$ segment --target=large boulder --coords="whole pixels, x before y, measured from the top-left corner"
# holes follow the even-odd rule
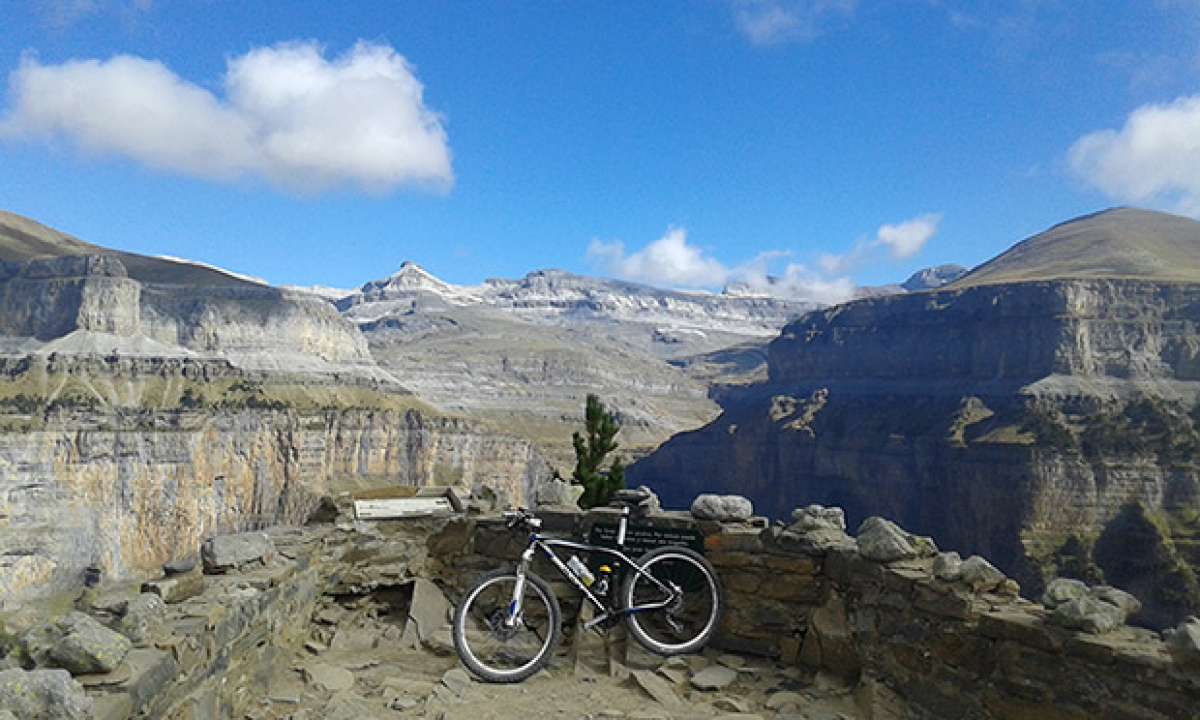
[[[934,559],[932,570],[935,576],[939,579],[948,582],[955,582],[961,578],[963,561],[958,552],[950,551],[941,553]]]
[[[1089,595],[1064,602],[1055,607],[1049,618],[1054,624],[1071,629],[1097,634],[1108,633],[1122,626],[1125,620],[1125,613],[1117,606]]]
[[[1164,631],[1164,637],[1169,650],[1176,659],[1182,662],[1200,665],[1200,618],[1193,616],[1181,622],[1177,628]]]
[[[814,553],[824,553],[834,548],[853,546],[854,540],[845,533],[845,517],[842,508],[832,507],[827,508],[816,503],[808,506],[794,509],[791,516],[793,520],[782,533],[786,538],[795,542],[796,546],[801,550]]]
[[[1080,599],[1089,595],[1088,586],[1083,582],[1075,579],[1063,578],[1056,578],[1048,584],[1041,599],[1042,604],[1051,610],[1063,603]]]
[[[0,672],[0,708],[9,711],[21,720],[88,720],[93,717],[93,702],[65,669],[42,669],[30,671],[11,669]]]
[[[51,662],[75,675],[105,673],[115,670],[125,658],[132,647],[132,642],[126,637],[105,627],[90,616],[77,612],[73,612],[57,624],[64,635],[49,652]]]
[[[211,574],[219,574],[251,563],[268,561],[275,555],[275,545],[268,535],[261,532],[249,532],[243,533],[217,536],[209,539],[202,545],[201,554],[205,572]]]
[[[748,498],[737,495],[700,494],[693,502],[691,506],[691,514],[698,519],[725,522],[743,522],[749,520],[753,514],[753,505]]]
[[[1092,597],[1116,606],[1122,610],[1127,617],[1137,614],[1142,608],[1141,601],[1129,593],[1111,586],[1104,585],[1091,588],[1090,592]]]
[[[904,530],[894,523],[878,516],[872,516],[863,521],[858,530],[858,543],[860,552],[864,557],[881,562],[888,562],[936,555],[937,547],[930,538],[914,535]]]
[[[535,494],[535,503],[537,508],[557,508],[578,509],[578,502],[584,491],[584,486],[572,483],[557,477],[542,479],[537,484]]]
[[[976,592],[990,592],[1000,587],[1007,579],[1003,572],[993,566],[990,562],[978,555],[973,555],[961,563],[959,580]]]
[[[161,633],[166,617],[166,605],[160,595],[149,593],[142,593],[130,600],[123,615],[116,623],[114,628],[137,646],[146,646],[156,636]]]
[[[1129,593],[1111,586],[1090,587],[1081,581],[1067,578],[1057,578],[1048,584],[1042,598],[1042,604],[1054,611],[1051,615],[1051,621],[1061,626],[1096,633],[1108,632],[1124,624],[1129,616],[1136,614],[1141,608],[1141,602]]]

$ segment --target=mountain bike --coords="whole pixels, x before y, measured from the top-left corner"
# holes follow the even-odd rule
[[[713,567],[701,554],[682,546],[663,546],[649,551],[635,561],[623,552],[631,509],[645,502],[646,497],[635,491],[621,491],[616,499],[622,506],[613,548],[542,535],[542,521],[526,509],[503,513],[508,529],[529,532],[528,544],[513,570],[502,569],[485,575],[465,594],[455,613],[452,632],[454,647],[465,666],[482,680],[499,683],[522,682],[546,665],[562,638],[562,617],[558,599],[546,581],[528,569],[539,552],[595,609],[597,615],[583,624],[583,629],[603,632],[623,621],[631,635],[648,650],[662,656],[696,652],[708,642],[718,626],[723,608],[721,584]],[[555,547],[606,560],[593,571],[574,553],[565,563],[555,552]]]

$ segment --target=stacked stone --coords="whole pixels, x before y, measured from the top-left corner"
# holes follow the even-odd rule
[[[319,591],[318,570],[312,566],[318,538],[279,530],[218,538],[205,545],[203,556],[208,575],[202,575],[194,561],[170,563],[162,579],[145,583],[141,589],[86,594],[78,604],[88,612],[72,612],[56,620],[37,624],[21,634],[16,652],[1,661],[17,665],[0,673],[0,708],[10,709],[20,718],[123,720],[131,717],[213,716],[218,708],[237,710],[237,704],[261,695],[264,688],[246,688],[256,673],[248,671],[268,663],[284,646],[298,646],[308,629],[294,618],[307,617]]]

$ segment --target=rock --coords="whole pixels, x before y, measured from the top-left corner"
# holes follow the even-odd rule
[[[324,663],[314,663],[304,667],[303,674],[306,682],[323,688],[331,692],[337,692],[348,690],[353,687],[355,681],[354,676],[350,671]]]
[[[567,481],[557,477],[543,479],[537,486],[535,496],[536,508],[560,508],[577,509],[579,499],[584,491],[584,487]]]
[[[831,593],[824,605],[814,610],[800,652],[800,661],[811,667],[829,670],[839,677],[851,678],[859,673],[860,663],[849,625],[844,601],[838,593]]]
[[[1121,609],[1127,618],[1138,613],[1142,607],[1141,602],[1132,594],[1111,586],[1103,585],[1091,588],[1090,593],[1095,599],[1112,604]]]
[[[308,516],[305,522],[306,525],[325,524],[334,522],[337,518],[339,514],[339,509],[334,498],[327,495],[322,495],[319,499],[316,507]]]
[[[162,567],[164,574],[169,577],[189,573],[193,571],[197,566],[198,560],[195,554],[185,558],[173,560],[164,564]]]
[[[825,507],[818,504],[812,504],[806,507],[793,509],[791,516],[793,522],[789,528],[799,532],[809,532],[819,530],[832,530],[845,531],[846,527],[844,509],[836,507]]]
[[[779,711],[788,706],[798,706],[802,704],[804,700],[804,696],[799,693],[790,691],[781,691],[772,693],[768,696],[765,702],[765,706],[769,709]]]
[[[723,696],[713,701],[712,706],[717,709],[728,712],[741,713],[746,713],[750,712],[750,705],[741,699],[727,696]]]
[[[683,705],[682,701],[668,682],[651,671],[635,669],[631,671],[631,675],[636,685],[651,698],[667,707],[677,707]]]
[[[186,574],[176,575],[163,579],[143,583],[141,589],[142,593],[150,593],[160,596],[165,604],[176,604],[204,593],[204,576],[196,571]]]
[[[696,688],[702,690],[720,690],[734,682],[737,678],[737,672],[727,667],[720,665],[711,665],[696,673],[690,679],[691,684]]]
[[[753,507],[751,501],[743,496],[735,495],[700,494],[693,502],[691,506],[691,514],[699,519],[723,522],[745,521],[751,519],[753,512]]]
[[[35,625],[22,634],[18,646],[21,654],[28,662],[38,666],[44,666],[50,664],[50,652],[66,633],[58,624],[51,622]]]
[[[267,534],[260,532],[243,533],[217,536],[207,540],[200,549],[205,573],[218,574],[254,562],[265,562],[275,555],[274,543]]]
[[[1064,602],[1055,607],[1050,617],[1051,621],[1059,626],[1097,634],[1107,633],[1123,625],[1125,620],[1125,614],[1120,608],[1110,603],[1098,600],[1089,595]]]
[[[1176,659],[1186,663],[1200,665],[1200,618],[1193,616],[1180,623],[1177,628],[1166,631],[1164,636],[1168,649]]]
[[[86,674],[107,673],[115,670],[131,649],[133,645],[128,638],[103,626],[93,618],[82,613],[73,612],[57,624],[65,634],[50,651],[50,659],[56,664],[74,674]]]
[[[746,662],[743,657],[729,653],[719,655],[716,659],[717,664],[722,665],[735,671],[735,672],[742,671],[746,666]]]
[[[1089,595],[1088,586],[1080,580],[1065,578],[1056,578],[1048,584],[1041,598],[1041,603],[1049,609],[1054,609],[1059,605],[1068,601],[1080,599]]]
[[[432,582],[423,578],[417,578],[412,583],[412,595],[407,620],[401,640],[402,646],[415,649],[423,645],[435,643],[437,633],[446,623],[451,606],[442,591]]]
[[[462,697],[472,682],[470,676],[462,668],[452,668],[444,673],[440,682],[457,696]]]
[[[65,669],[43,669],[30,671],[11,669],[0,673],[0,707],[22,720],[83,720],[92,718],[93,702],[85,693],[83,688],[73,680]]]
[[[910,540],[910,535],[894,523],[877,516],[872,516],[863,521],[858,530],[857,540],[860,552],[864,557],[881,562],[889,562],[918,557],[918,550]]]
[[[127,591],[110,591],[92,596],[87,605],[91,612],[118,618],[125,613],[132,595]]]
[[[845,532],[844,511],[840,508],[827,508],[815,504],[802,508],[796,508],[792,513],[793,522],[782,532],[777,531],[777,541],[784,547],[808,553],[822,554],[833,548],[853,546],[854,542]]]
[[[962,560],[958,552],[940,552],[934,561],[932,569],[935,576],[940,579],[947,582],[952,582],[956,581],[960,578],[962,571]]]
[[[976,592],[989,592],[996,589],[1008,578],[988,561],[979,555],[973,555],[963,562],[960,567],[960,580]]]
[[[126,612],[116,624],[115,629],[130,640],[135,645],[143,646],[148,644],[152,638],[161,633],[166,618],[166,606],[162,598],[155,594],[147,593],[141,593],[128,603]]]

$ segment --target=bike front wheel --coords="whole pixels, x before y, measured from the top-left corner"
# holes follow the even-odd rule
[[[661,655],[676,655],[696,652],[708,642],[718,627],[723,608],[721,587],[715,570],[703,556],[687,548],[670,546],[655,549],[642,556],[637,563],[643,569],[628,568],[621,594],[628,630],[646,649]]]
[[[482,680],[499,683],[513,683],[526,679],[546,665],[561,637],[561,612],[556,598],[545,580],[527,572],[521,596],[521,609],[514,622],[507,622],[518,581],[516,572],[502,570],[485,575],[468,591],[456,610],[453,626],[453,641],[457,654],[467,668]]]

